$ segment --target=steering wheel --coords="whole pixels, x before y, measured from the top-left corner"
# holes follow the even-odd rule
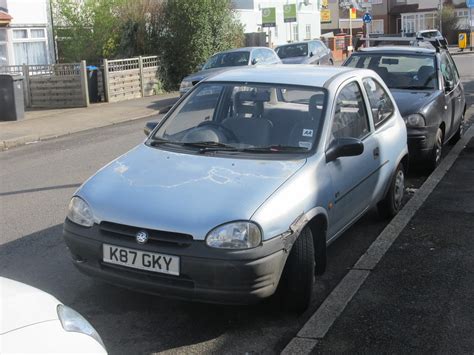
[[[233,131],[232,131],[226,127],[216,122],[210,121],[204,121],[200,123],[199,123],[197,127],[209,126],[214,127],[219,130],[223,132],[227,139],[231,142],[237,142],[239,141]]]

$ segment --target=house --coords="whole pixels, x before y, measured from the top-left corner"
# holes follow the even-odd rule
[[[243,24],[245,33],[262,32],[266,32],[273,46],[290,42],[301,41],[320,37],[321,33],[320,12],[320,0],[233,0],[232,2],[236,18]],[[262,9],[275,8],[275,25],[271,27],[262,27]],[[296,17],[294,22],[284,22],[284,5],[296,4]]]
[[[26,64],[33,65],[54,63],[55,59],[55,54],[52,32],[50,5],[49,0],[0,0],[0,65],[19,65]]]

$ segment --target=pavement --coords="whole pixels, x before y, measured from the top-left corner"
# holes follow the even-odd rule
[[[462,140],[454,147],[420,189],[384,230],[287,346],[282,354],[363,353],[472,353],[474,348],[474,237],[474,128],[470,128]]]
[[[168,93],[159,95],[113,103],[102,103],[92,104],[88,107],[80,108],[54,109],[39,109],[26,111],[24,120],[0,122],[0,151],[6,150],[13,147],[62,136],[87,130],[152,116],[165,112],[178,100],[178,93]]]

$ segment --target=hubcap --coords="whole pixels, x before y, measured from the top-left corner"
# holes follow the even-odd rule
[[[404,174],[402,170],[398,170],[398,171],[395,178],[394,191],[394,202],[397,209],[401,206],[402,201],[404,193]]]

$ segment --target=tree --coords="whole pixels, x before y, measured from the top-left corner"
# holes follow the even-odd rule
[[[162,51],[161,56],[165,89],[176,89],[183,77],[195,70],[196,66],[203,63],[214,53],[234,47],[240,47],[243,42],[243,27],[235,18],[231,6],[230,0],[169,0],[164,4],[162,19],[158,33],[160,47]]]
[[[452,33],[456,30],[458,29],[458,17],[457,19],[454,9],[455,8],[451,5],[446,5],[439,11],[438,12],[438,19],[441,17],[442,34],[446,36]]]

